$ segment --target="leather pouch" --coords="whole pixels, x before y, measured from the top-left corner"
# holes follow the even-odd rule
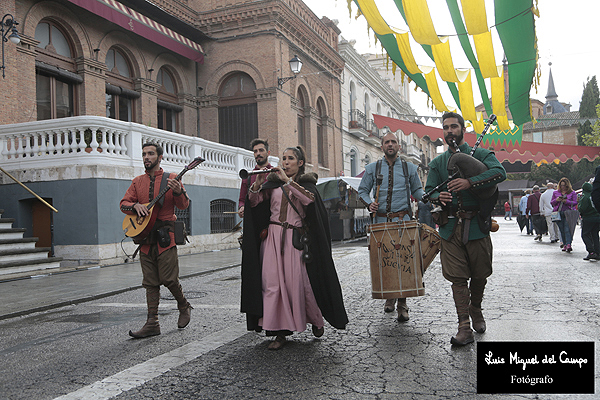
[[[169,247],[171,243],[170,230],[168,226],[164,226],[157,231],[157,242],[160,247],[164,248]]]
[[[301,234],[297,229],[293,229],[292,242],[293,246],[298,250],[302,250],[304,249],[305,241],[308,242],[308,238],[306,234]]]
[[[185,245],[185,244],[190,241],[187,239],[187,232],[184,221],[175,221],[174,224],[174,231],[175,241],[176,245]]]

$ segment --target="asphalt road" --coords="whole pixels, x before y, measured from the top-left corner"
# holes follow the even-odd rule
[[[362,241],[334,247],[334,255],[350,321],[346,330],[336,330],[327,324],[323,338],[314,338],[309,330],[294,334],[291,342],[278,352],[266,350],[269,340],[264,335],[246,331],[244,317],[239,311],[240,269],[235,267],[182,279],[182,285],[194,308],[190,326],[178,331],[176,303],[163,288],[159,315],[162,332],[160,336],[139,340],[130,339],[127,333],[140,328],[145,319],[145,292],[139,288],[89,301],[6,319],[0,321],[0,399],[255,399],[493,399],[591,399],[594,395],[511,394],[503,395],[477,394],[477,343],[507,341],[596,342],[600,335],[598,312],[600,285],[600,263],[584,261],[585,251],[577,228],[572,254],[564,253],[546,237],[539,243],[518,231],[515,221],[500,220],[501,229],[494,234],[494,273],[489,280],[483,305],[488,327],[486,334],[476,334],[476,343],[460,348],[450,346],[450,337],[456,333],[456,316],[449,283],[442,278],[439,256],[425,273],[426,295],[408,299],[410,322],[398,323],[394,314],[383,313],[383,301],[371,299],[367,249]],[[598,394],[600,378],[597,371],[594,376],[595,390]]]

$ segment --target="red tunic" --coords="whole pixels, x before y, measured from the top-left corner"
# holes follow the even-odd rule
[[[137,203],[144,204],[148,203],[158,195],[160,191],[160,187],[164,172],[161,167],[152,177],[147,171],[145,174],[135,177],[120,203],[121,211],[127,214],[137,215],[133,207]],[[177,218],[174,212],[174,207],[181,209],[186,209],[189,205],[189,199],[185,192],[178,196],[174,195],[171,189],[164,196],[164,202],[157,215],[157,220],[166,221],[175,221]],[[168,249],[175,246],[174,232],[171,232],[171,244],[167,247],[163,248],[158,245],[159,254]],[[140,250],[145,254],[148,254],[151,245],[143,245]],[[174,179],[177,174],[171,173],[168,178]],[[158,204],[154,207],[160,207]]]

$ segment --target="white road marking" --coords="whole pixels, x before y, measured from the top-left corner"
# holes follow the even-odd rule
[[[129,308],[145,308],[148,306],[144,303],[98,303],[93,305],[95,306],[104,307]],[[241,308],[239,304],[225,304],[221,305],[207,304],[192,304],[194,309],[237,309]],[[160,304],[158,309],[172,309],[177,310],[176,304]]]
[[[112,398],[122,393],[139,386],[163,374],[200,356],[240,337],[248,332],[245,324],[237,326],[232,326],[207,336],[201,340],[195,341],[132,367],[73,392],[56,398],[55,400],[75,400],[79,399],[92,400],[104,400]]]

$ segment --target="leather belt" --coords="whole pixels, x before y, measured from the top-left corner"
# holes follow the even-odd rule
[[[400,219],[402,219],[407,213],[408,215],[408,211],[400,211],[396,212],[384,213],[377,212],[377,216],[380,217],[387,217],[388,219],[392,219],[397,217]]]
[[[471,219],[475,217],[478,213],[480,211],[466,211],[462,210],[456,212],[455,216],[461,219]]]
[[[301,233],[304,233],[304,229],[305,228],[292,225],[287,222],[269,221],[269,224],[273,224],[281,226],[285,229],[293,229],[297,230]]]

